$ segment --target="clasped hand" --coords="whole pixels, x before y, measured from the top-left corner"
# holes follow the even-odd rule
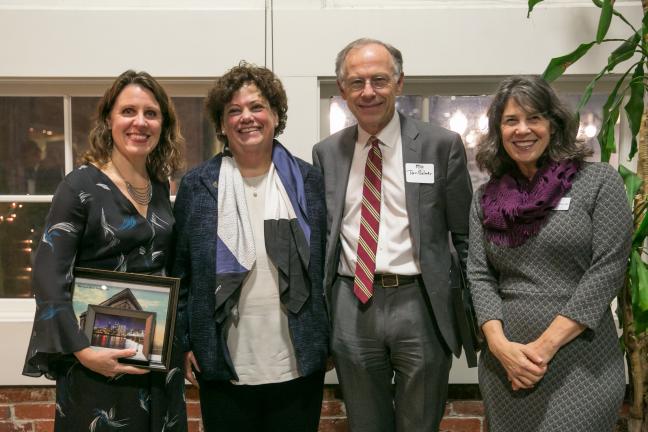
[[[506,371],[508,379],[513,390],[528,389],[533,388],[544,376],[548,368],[548,364],[556,353],[540,340],[534,341],[528,344],[521,344],[505,340],[498,343],[491,351],[499,361]]]
[[[140,368],[133,366],[120,363],[117,359],[130,357],[136,354],[135,349],[107,350],[96,351],[90,348],[85,348],[74,353],[74,354],[83,366],[95,372],[110,378],[114,378],[121,374],[134,374],[139,375],[149,373],[149,370]]]

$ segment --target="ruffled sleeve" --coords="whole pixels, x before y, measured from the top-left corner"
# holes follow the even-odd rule
[[[87,213],[84,204],[84,192],[70,185],[70,175],[58,187],[53,199],[40,242],[34,259],[32,286],[36,301],[36,310],[32,332],[24,367],[23,374],[30,376],[40,376],[44,374],[55,379],[58,363],[70,359],[69,354],[89,346],[89,342],[79,325],[73,309],[71,287],[76,254],[86,225]]]

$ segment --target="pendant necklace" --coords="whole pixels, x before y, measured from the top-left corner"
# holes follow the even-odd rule
[[[146,186],[142,187],[138,187],[134,186],[126,180],[112,160],[111,159],[111,163],[119,177],[123,180],[126,186],[127,191],[134,201],[143,206],[148,206],[151,200],[152,196],[152,184],[150,178],[149,178]]]

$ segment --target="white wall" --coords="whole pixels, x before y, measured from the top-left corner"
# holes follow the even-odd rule
[[[526,18],[526,0],[477,1],[407,0],[273,0],[273,14],[266,14],[264,0],[0,0],[0,78],[112,77],[128,68],[143,69],[158,77],[205,78],[217,76],[243,59],[259,64],[273,65],[286,87],[289,99],[288,127],[281,140],[299,156],[310,161],[310,149],[319,138],[319,78],[334,76],[334,56],[348,41],[365,36],[387,40],[403,51],[406,77],[480,76],[541,73],[550,58],[567,53],[595,34],[598,10],[588,1],[548,0],[537,7],[530,20]],[[16,305],[26,311],[17,318],[0,311],[0,335],[3,351],[14,354],[0,356],[0,385],[32,384],[36,381],[19,376],[31,323],[32,305]],[[570,74],[595,74],[611,50],[597,47],[592,54],[569,70]],[[638,25],[641,14],[640,1],[617,0],[615,6]],[[476,382],[475,370],[467,372],[461,360],[452,370],[452,382]],[[625,28],[615,20],[609,37],[626,35]],[[267,25],[272,15],[274,25]]]
[[[310,160],[310,147],[320,136],[318,128],[317,78],[334,75],[334,56],[347,42],[358,37],[368,36],[388,41],[403,50],[406,76],[475,76],[541,73],[549,58],[564,54],[595,34],[598,10],[588,1],[548,0],[537,6],[530,19],[526,18],[526,0],[481,1],[399,0],[273,0],[274,27],[266,26],[265,0],[157,0],[0,0],[0,77],[113,77],[128,68],[143,69],[158,77],[215,77],[243,59],[259,64],[273,65],[288,89],[290,119],[282,141],[301,156]],[[594,47],[591,54],[570,69],[569,74],[595,74],[609,53],[609,49]],[[641,14],[640,1],[617,0],[616,7],[637,23]],[[626,35],[625,28],[615,21],[609,37]]]

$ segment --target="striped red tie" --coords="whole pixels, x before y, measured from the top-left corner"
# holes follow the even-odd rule
[[[371,147],[366,161],[361,211],[360,227],[357,250],[357,256],[354,280],[354,293],[362,303],[366,303],[373,295],[373,286],[380,218],[382,167],[382,155],[379,145],[379,140],[374,136],[370,136],[368,143]]]

